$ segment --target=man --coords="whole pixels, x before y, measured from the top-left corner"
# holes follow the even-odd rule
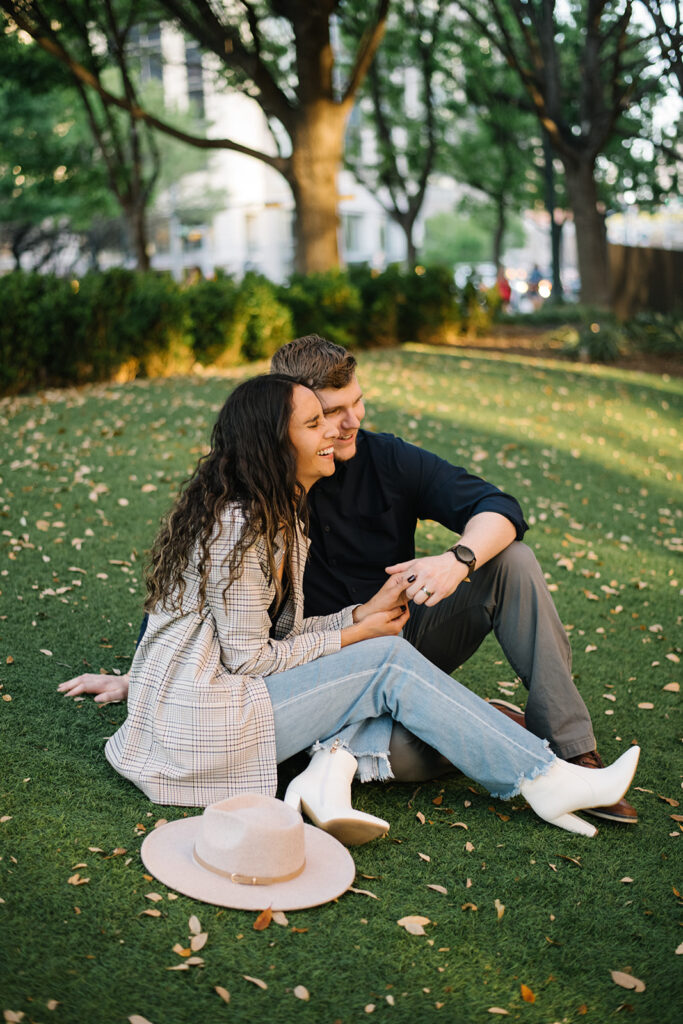
[[[521,541],[527,528],[518,501],[480,478],[394,436],[361,430],[365,410],[354,356],[340,346],[314,335],[288,343],[274,354],[270,370],[296,377],[315,390],[326,416],[340,431],[334,442],[336,473],[318,482],[308,495],[311,547],[304,581],[305,615],[325,614],[369,599],[385,581],[388,573],[410,570],[411,615],[403,634],[423,655],[450,674],[476,651],[485,637],[493,630],[508,661],[530,691],[524,712],[501,700],[490,703],[547,741],[558,756],[586,767],[601,767],[588,711],[572,679],[570,646],[535,555]],[[398,728],[391,740],[392,767],[397,778],[428,778],[448,767],[437,754]],[[433,519],[460,537],[440,555],[416,558],[414,536],[418,519]],[[85,675],[61,685],[64,693],[96,692],[102,700],[124,699],[127,689],[127,678]],[[591,813],[606,820],[637,823],[637,810],[624,800],[611,807],[594,809]]]

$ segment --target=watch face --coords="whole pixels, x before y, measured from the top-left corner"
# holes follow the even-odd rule
[[[475,563],[476,557],[472,550],[463,545],[458,545],[455,549],[456,558],[463,563],[469,566]]]

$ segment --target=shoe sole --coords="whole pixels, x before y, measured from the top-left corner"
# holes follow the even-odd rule
[[[585,809],[581,812],[597,818],[615,823],[629,825],[638,823],[638,817],[631,817],[621,816],[605,809],[597,808],[592,809]]]
[[[388,823],[360,821],[352,817],[348,818],[340,817],[323,821],[313,814],[305,801],[301,800],[301,809],[315,826],[331,835],[344,845],[349,846],[358,846],[363,845],[385,834],[389,831]]]
[[[492,707],[505,708],[518,714],[524,717],[524,710],[508,701],[496,698],[494,698],[487,701]]]

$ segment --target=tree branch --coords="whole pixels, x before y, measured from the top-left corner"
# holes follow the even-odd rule
[[[355,62],[341,100],[342,105],[351,106],[357,91],[368,71],[385,32],[387,15],[389,6],[389,0],[379,0],[374,22],[365,32],[360,42],[356,55]]]
[[[27,19],[19,11],[13,10],[11,15],[16,24],[30,35],[40,47],[63,63],[68,68],[75,79],[92,88],[102,99],[105,104],[110,104],[129,113],[133,117],[183,142],[201,149],[225,149],[246,155],[267,164],[287,178],[291,159],[268,154],[225,138],[215,139],[191,135],[178,129],[147,112],[136,103],[132,103],[114,94],[103,86],[98,75],[91,72],[69,54],[60,43],[44,35]],[[0,6],[6,9],[8,0],[0,0]],[[12,3],[11,7],[16,8],[16,4]]]

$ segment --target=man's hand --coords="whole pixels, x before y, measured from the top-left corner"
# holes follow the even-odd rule
[[[119,676],[103,674],[85,673],[62,683],[58,687],[58,692],[70,697],[75,697],[86,693],[95,695],[94,699],[96,703],[103,704],[122,701],[127,699],[129,686],[129,674]]]
[[[414,559],[386,567],[386,571],[393,579],[397,573],[406,583],[405,595],[416,604],[425,604],[430,607],[435,605],[453,593],[466,577],[468,572],[467,566],[456,559],[451,551],[438,555]]]

